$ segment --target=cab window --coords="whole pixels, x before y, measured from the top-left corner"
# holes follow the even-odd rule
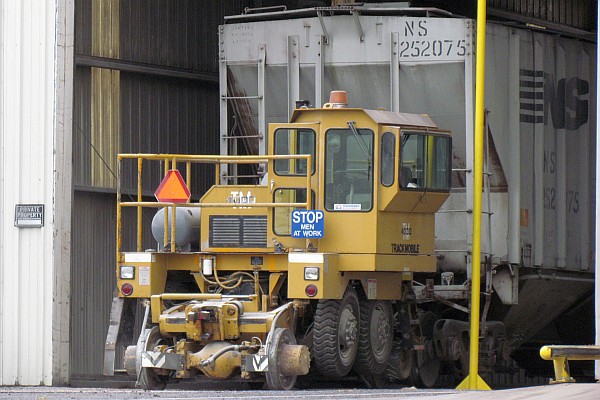
[[[392,185],[394,181],[395,165],[394,166],[395,152],[395,145],[396,141],[395,136],[392,132],[385,132],[382,137],[381,144],[380,165],[381,185],[388,187]]]
[[[273,210],[274,215],[273,222],[273,230],[275,234],[282,236],[287,236],[291,235],[291,214],[295,207],[274,207]],[[274,203],[306,203],[306,189],[296,188],[279,188],[274,191]],[[311,191],[311,209],[314,209],[315,192]]]
[[[372,209],[373,197],[373,148],[374,136],[373,131],[366,129],[357,129],[353,127],[346,129],[331,129],[326,132],[325,165],[325,209],[329,211],[368,211]]]
[[[291,155],[308,154],[312,155],[312,161],[311,176],[315,170],[315,132],[310,129],[300,129],[280,128],[275,131],[274,138],[274,155]],[[285,159],[283,160],[275,160],[274,165],[274,170],[277,175],[306,175],[307,169],[307,159]]]
[[[401,159],[399,175],[401,188],[409,190],[419,190],[446,191],[450,191],[451,165],[451,141],[450,137],[437,135],[428,135],[421,133],[404,132],[402,136],[401,149]]]

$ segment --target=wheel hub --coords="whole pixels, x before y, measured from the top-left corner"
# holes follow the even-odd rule
[[[350,309],[347,306],[343,311],[340,320],[340,332],[339,339],[340,347],[342,351],[352,348],[356,342],[357,338],[358,330],[358,322],[356,318]]]
[[[373,310],[374,317],[372,321],[375,326],[371,325],[374,329],[372,331],[374,334],[372,338],[377,340],[372,340],[373,345],[375,353],[379,353],[383,352],[387,344],[391,339],[391,326],[388,319],[385,313],[379,306]]]

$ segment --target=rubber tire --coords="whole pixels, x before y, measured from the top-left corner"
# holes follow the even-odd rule
[[[394,327],[391,304],[387,301],[361,299],[359,303],[360,305],[360,318],[358,340],[359,346],[356,361],[354,365],[354,369],[357,373],[367,375],[378,375],[383,373],[386,369],[393,346],[393,335]],[[383,341],[382,339],[379,335],[383,335]]]
[[[296,382],[297,375],[284,375],[280,373],[279,358],[278,356],[280,347],[285,344],[294,345],[297,343],[295,337],[290,329],[284,328],[276,328],[271,341],[268,351],[268,369],[265,375],[267,387],[271,390],[289,390],[293,388]]]
[[[136,385],[144,390],[164,390],[168,381],[168,376],[160,375],[155,372],[153,368],[141,367]],[[145,332],[146,336],[145,347],[146,351],[154,349],[155,345],[161,340],[160,329],[156,326]]]
[[[341,300],[319,300],[314,318],[313,341],[313,356],[317,370],[323,375],[327,377],[339,378],[348,374],[352,368],[358,352],[358,340],[359,302],[355,291],[350,288],[346,292]],[[341,349],[343,345],[340,341],[340,328],[341,318],[348,319],[348,323],[354,323],[351,334],[353,341],[348,349]]]

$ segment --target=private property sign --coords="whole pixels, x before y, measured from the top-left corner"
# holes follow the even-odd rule
[[[15,206],[15,215],[14,226],[22,228],[29,228],[44,227],[44,204],[20,204]]]
[[[292,237],[297,238],[322,238],[324,235],[324,213],[320,210],[293,210],[291,215],[292,221]]]

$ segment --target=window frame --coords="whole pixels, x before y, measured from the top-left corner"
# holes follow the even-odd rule
[[[451,191],[452,177],[452,137],[441,132],[419,131],[404,130],[400,132],[400,144],[399,157],[398,176],[402,177],[402,170],[404,162],[404,147],[403,138],[408,135],[423,137],[425,141],[423,163],[426,166],[423,169],[425,186],[419,187],[402,187],[402,179],[398,179],[398,187],[404,191],[421,192],[426,191],[430,192],[447,193]],[[443,189],[430,187],[427,177],[428,173],[426,169],[429,164],[428,155],[428,147],[427,138],[429,137],[436,137],[448,140],[448,148],[449,156],[447,162],[447,188]]]
[[[277,236],[286,237],[291,237],[292,234],[291,229],[291,218],[289,224],[290,230],[289,234],[282,233],[278,233],[276,229],[276,220],[277,218],[276,213],[277,209],[282,207],[273,207],[272,229],[274,234]],[[274,189],[273,193],[272,198],[273,203],[277,203],[275,198],[277,191],[282,190],[306,190],[306,188],[296,187],[279,187]],[[316,196],[315,191],[311,189],[311,202],[310,209],[315,210],[315,202]],[[290,219],[291,217],[291,212],[299,208],[295,208],[289,207],[290,211]]]
[[[395,164],[396,154],[396,136],[393,132],[389,131],[385,131],[381,136],[380,149],[379,164],[379,168],[380,182],[382,186],[387,187],[392,187],[396,178],[396,168]],[[392,137],[391,149],[392,147],[391,157],[391,161],[392,165],[390,171],[391,169],[391,181],[388,183],[384,182],[383,166],[384,160],[384,141],[386,137]]]
[[[297,131],[306,131],[312,133],[313,154],[311,154],[312,160],[312,166],[310,176],[314,176],[316,172],[316,164],[317,142],[317,136],[315,131],[313,128],[299,127],[288,127],[285,126],[276,128],[273,134],[273,155],[292,155],[288,153],[284,154],[277,153],[277,136],[278,132],[284,130],[288,132],[288,139],[289,137],[289,131],[293,130]],[[283,173],[277,169],[277,165],[279,160],[274,160],[273,165],[273,171],[276,176],[287,177],[298,177],[307,176],[308,172],[304,173]],[[307,153],[297,153],[293,155],[301,155]],[[289,141],[288,143],[288,149],[289,147]],[[295,160],[298,162],[299,160]]]
[[[376,136],[373,129],[365,127],[364,128],[356,127],[356,131],[360,134],[365,131],[370,133],[371,145],[370,158],[371,156],[371,168],[370,175],[368,175],[368,179],[371,183],[370,188],[370,207],[367,209],[353,210],[337,210],[334,208],[337,203],[333,203],[333,208],[328,208],[327,200],[328,196],[327,167],[330,156],[327,148],[328,146],[328,136],[336,131],[352,132],[350,128],[342,127],[331,127],[324,132],[324,166],[323,170],[324,172],[323,183],[324,187],[323,194],[323,206],[326,211],[334,213],[340,212],[363,213],[371,212],[374,208],[375,184],[374,180],[375,158],[375,152]],[[343,204],[358,204],[356,203],[340,203]]]

